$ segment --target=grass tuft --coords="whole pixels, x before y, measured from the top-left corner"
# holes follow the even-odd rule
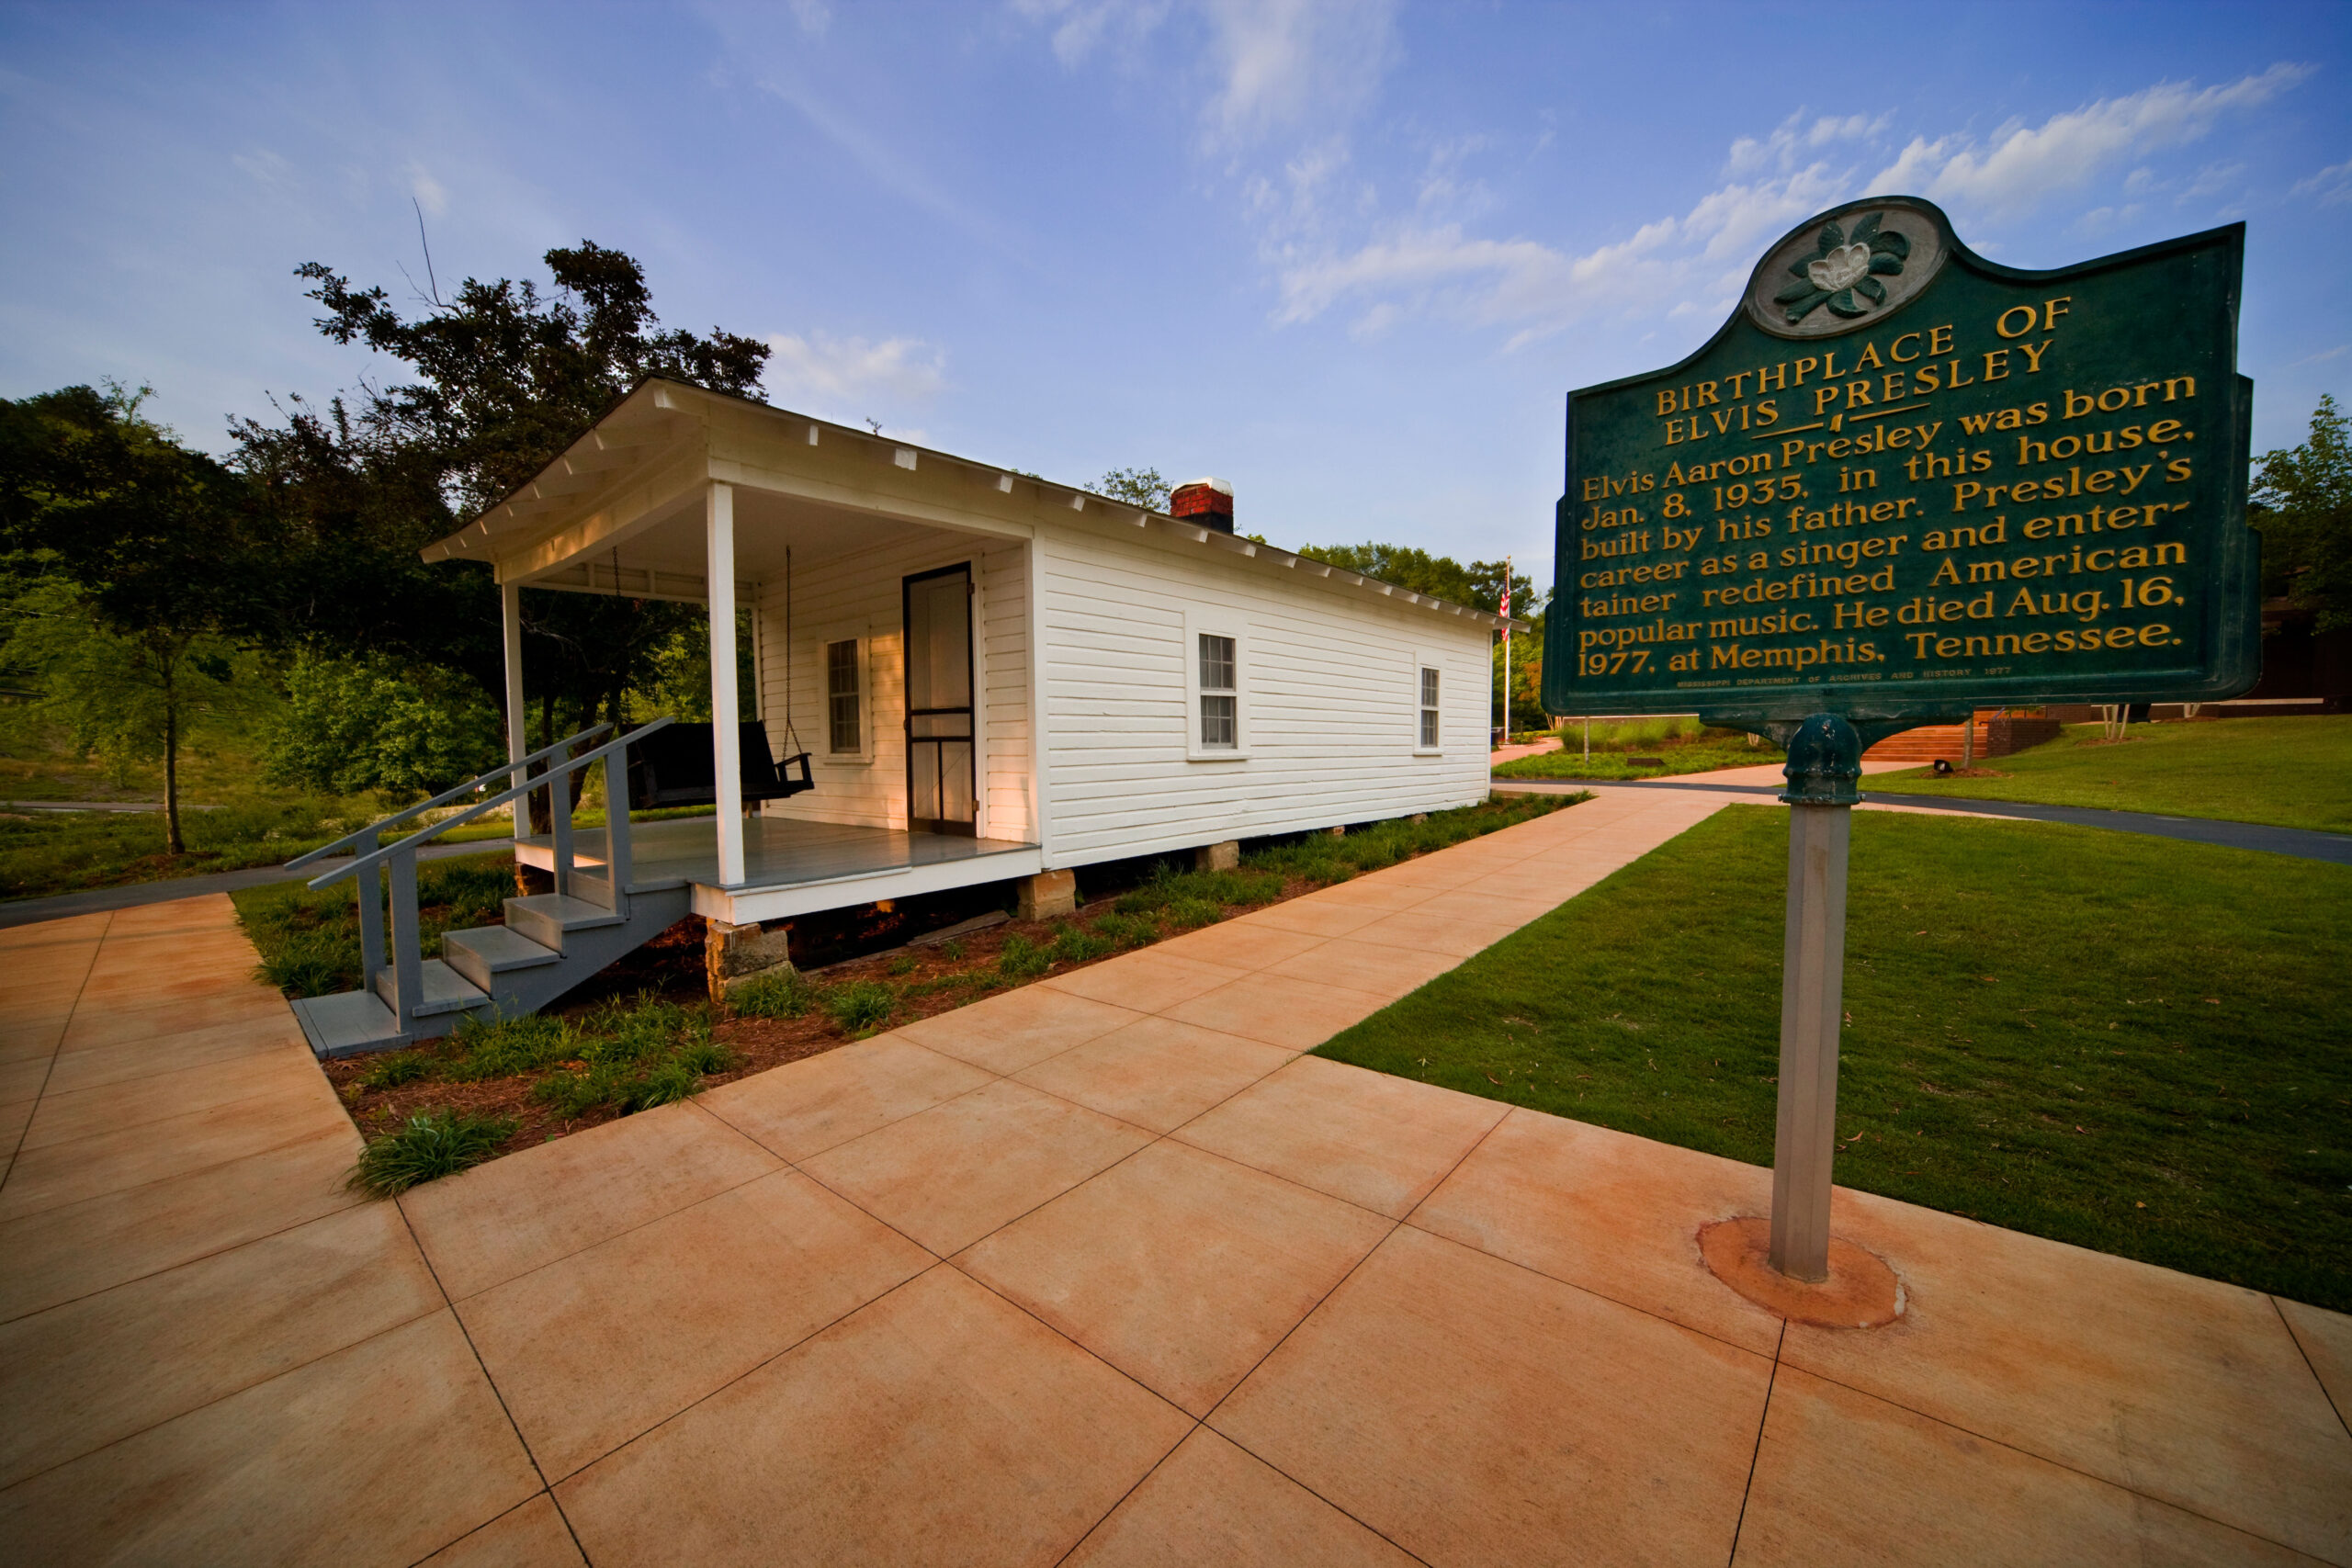
[[[346,1180],[350,1189],[381,1198],[393,1197],[418,1184],[463,1170],[492,1158],[517,1129],[514,1119],[442,1111],[415,1115],[398,1129],[368,1142]]]
[[[822,990],[797,969],[782,965],[751,979],[729,994],[729,1007],[739,1015],[767,1019],[798,1019],[818,1006]]]
[[[1029,979],[1045,973],[1054,960],[1050,952],[1030,941],[1026,936],[1016,932],[1007,937],[998,955],[996,973],[1002,980],[1017,982]]]
[[[898,1007],[898,995],[894,988],[879,981],[853,981],[830,989],[823,1004],[828,1017],[844,1032],[859,1038],[883,1026]]]

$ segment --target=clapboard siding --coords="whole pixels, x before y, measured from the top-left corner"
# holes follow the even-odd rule
[[[1487,786],[1491,634],[1476,622],[1332,591],[1313,576],[1282,576],[1183,540],[1057,527],[1043,532],[1045,593],[1041,615],[1051,864],[1064,865],[1464,805],[1484,796]],[[1236,616],[1244,626],[1242,690],[1249,744],[1246,758],[1200,761],[1186,755],[1192,714],[1184,617],[1188,607]],[[1419,660],[1442,670],[1442,755],[1416,755]]]
[[[800,564],[793,576],[790,649],[786,658],[785,583],[762,582],[759,596],[762,709],[777,752],[787,750],[786,716],[812,757],[816,789],[763,807],[767,815],[903,829],[907,821],[901,582],[910,575],[970,561],[977,584],[976,719],[981,749],[976,781],[981,792],[982,835],[1026,842],[1036,840],[1031,783],[1028,601],[1025,543],[982,541],[940,532],[870,550]],[[828,751],[824,649],[827,642],[852,637],[865,642],[867,748],[861,759],[835,759]]]

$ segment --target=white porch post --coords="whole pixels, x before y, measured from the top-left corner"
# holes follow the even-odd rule
[[[708,489],[707,518],[707,580],[717,807],[717,837],[721,884],[729,886],[742,884],[746,874],[742,810],[736,640],[735,562],[731,484],[713,481]]]
[[[522,635],[518,583],[506,582],[500,585],[503,638],[506,739],[509,762],[518,761],[527,754],[522,649]],[[519,840],[529,832],[529,797],[518,797],[512,805],[514,836]],[[510,788],[523,781],[510,774],[507,782]]]

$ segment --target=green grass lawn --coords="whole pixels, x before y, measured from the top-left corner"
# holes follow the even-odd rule
[[[275,787],[263,780],[258,764],[246,752],[226,745],[189,750],[182,770],[184,854],[167,854],[162,813],[0,812],[0,898],[22,898],[280,863],[391,813],[397,807],[372,795],[332,796]],[[48,751],[0,757],[0,800],[159,801],[161,776],[154,769],[136,769],[119,778],[96,762]],[[453,844],[503,839],[511,832],[511,818],[503,807],[474,822],[445,832],[435,841]],[[601,781],[592,769],[591,787],[574,818],[582,829],[604,826]],[[706,807],[633,812],[633,822],[711,813]]]
[[[2047,824],[1855,814],[1837,1169],[1840,1184],[2342,1310],[2352,1310],[2352,1065],[2345,953],[2352,947],[2352,867]],[[1760,1165],[1771,1162],[1787,826],[1781,811],[1732,807],[1321,1048],[1323,1055]]]
[[[2098,725],[2070,726],[2061,739],[1981,764],[2010,777],[1936,779],[1928,770],[1870,775],[1867,789],[2200,817],[2339,832],[2352,831],[2352,716],[2174,722],[2132,726],[2124,742],[2100,745]]]
[[[1779,761],[1781,754],[1770,745],[1749,746],[1748,738],[1740,732],[1703,728],[1695,716],[1670,716],[1650,718],[1592,721],[1590,725],[1590,754],[1586,755],[1586,726],[1581,720],[1565,720],[1563,750],[1513,760],[1494,767],[1493,776],[1499,779],[1642,779]],[[1636,763],[1634,758],[1657,760]]]

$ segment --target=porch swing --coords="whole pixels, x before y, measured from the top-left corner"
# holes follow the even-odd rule
[[[628,770],[631,802],[639,808],[717,805],[713,725],[674,724],[630,746]],[[786,754],[779,760],[773,757],[763,720],[741,721],[739,726],[739,761],[742,803],[746,807],[814,789],[810,753],[797,737],[792,716],[793,588],[791,551],[786,551]],[[616,551],[615,574],[617,595],[618,564]]]

